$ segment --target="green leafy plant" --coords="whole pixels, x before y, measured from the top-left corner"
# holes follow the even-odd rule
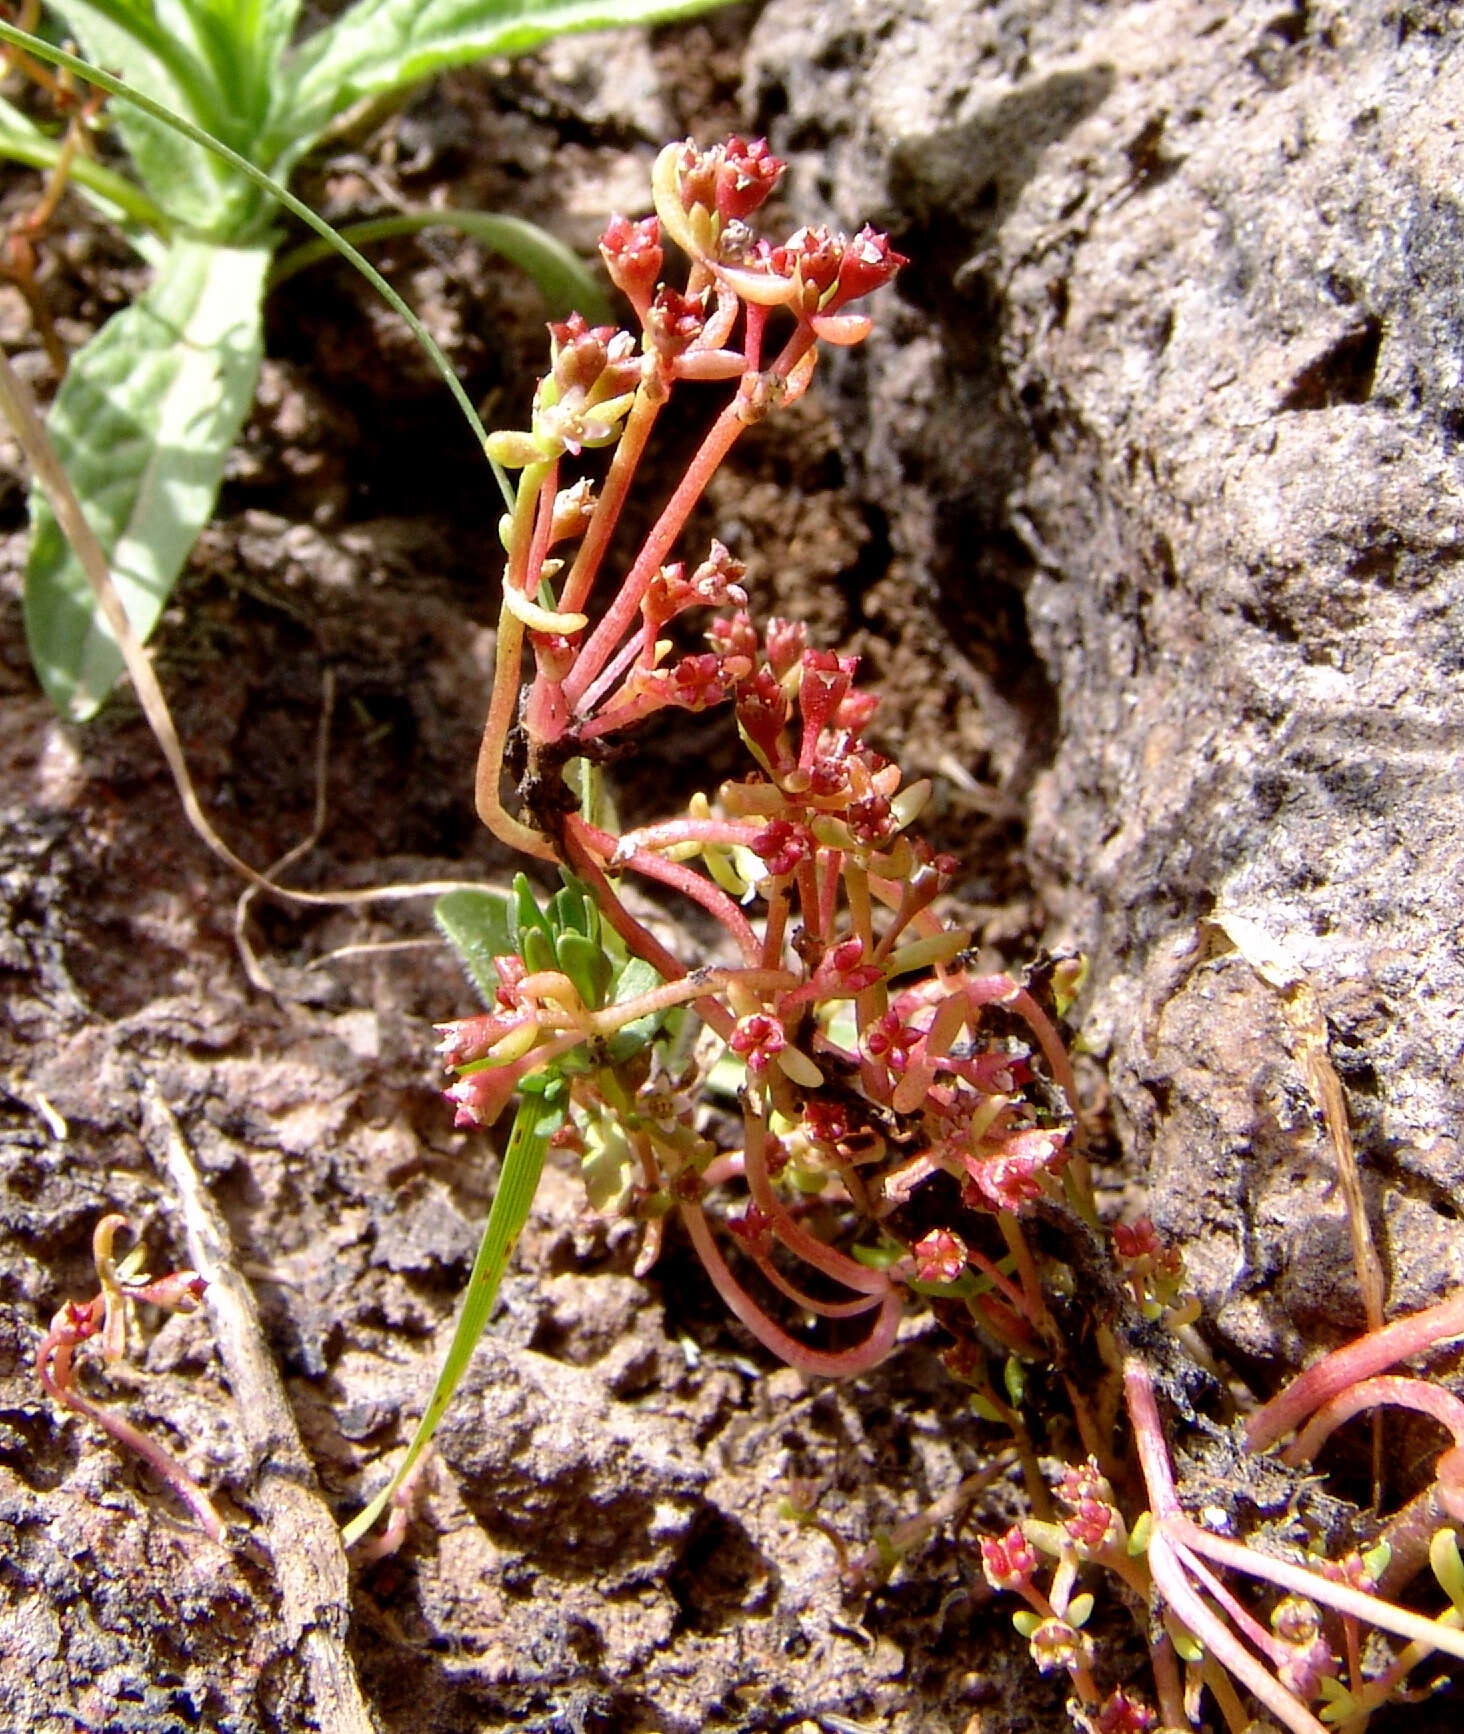
[[[49,433],[110,563],[129,618],[143,639],[151,632],[217,496],[225,460],[251,403],[262,357],[262,306],[281,233],[269,180],[281,185],[331,129],[370,104],[390,102],[424,78],[491,54],[519,54],[563,32],[658,20],[706,9],[712,0],[361,0],[299,42],[293,41],[300,0],[47,0],[51,10],[96,66],[118,71],[136,98],[115,112],[115,130],[130,159],[131,176],[101,167],[77,149],[75,122],[65,139],[51,138],[8,104],[0,103],[0,156],[66,172],[124,231],[155,270],[151,287],[72,358],[49,418]],[[95,713],[122,670],[117,644],[43,495],[35,494],[24,613],[32,658],[43,686],[61,713],[79,721]],[[362,240],[409,228],[454,223],[533,272],[558,307],[595,305],[599,291],[570,253],[534,227],[483,213],[430,211],[360,230]],[[34,37],[6,28],[7,43],[44,50]],[[200,134],[223,142],[231,156],[209,149]]]

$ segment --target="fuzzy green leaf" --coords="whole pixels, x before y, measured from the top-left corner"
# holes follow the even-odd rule
[[[505,895],[484,890],[461,889],[443,894],[433,907],[434,922],[453,948],[485,1006],[493,1006],[499,978],[493,959],[514,952],[508,901]]]
[[[288,59],[277,97],[270,139],[288,162],[295,161],[336,117],[362,101],[392,95],[442,70],[493,55],[521,55],[552,36],[572,32],[654,22],[707,11],[724,0],[358,0],[356,5],[306,39]]]
[[[268,253],[264,248],[226,249],[184,238],[170,246],[151,288],[73,357],[48,420],[48,430],[81,504],[111,563],[113,578],[134,629],[143,640],[151,633],[199,532],[212,512],[228,453],[252,400],[261,361],[261,300]],[[33,489],[31,504],[33,535],[25,582],[25,620],[31,655],[44,688],[62,714],[79,721],[94,714],[123,670],[122,654],[97,608],[90,587],[43,497]]]
[[[157,9],[134,0],[47,0],[93,63],[119,74],[130,85],[251,157],[261,114],[253,127],[234,109],[232,97],[219,83],[208,52],[200,46],[189,9],[174,0]],[[173,220],[223,242],[239,238],[241,226],[259,210],[259,196],[234,168],[129,103],[109,111],[142,185]],[[246,47],[236,48],[238,59],[247,59]]]

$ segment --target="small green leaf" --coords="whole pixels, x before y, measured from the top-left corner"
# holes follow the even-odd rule
[[[514,948],[510,925],[508,900],[504,895],[484,890],[461,889],[444,894],[434,905],[434,922],[453,948],[483,1002],[492,1007],[499,979],[492,959],[513,953]]]
[[[548,919],[539,906],[529,880],[522,872],[515,876],[512,887],[514,922],[514,935],[516,944],[528,930],[539,929],[548,939],[550,931]]]
[[[1003,1370],[1003,1380],[1007,1393],[1014,1408],[1020,1408],[1026,1392],[1026,1379],[1025,1370],[1015,1355],[1008,1357]]]
[[[1390,1564],[1393,1550],[1390,1544],[1385,1540],[1379,1542],[1361,1556],[1365,1571],[1375,1584],[1379,1582]]]
[[[1136,1521],[1128,1539],[1127,1551],[1130,1556],[1136,1558],[1144,1556],[1147,1552],[1153,1529],[1153,1517],[1152,1512],[1145,1510]]]
[[[1176,1623],[1171,1629],[1171,1635],[1175,1650],[1181,1659],[1187,1663],[1198,1664],[1204,1660],[1205,1652],[1203,1644],[1186,1629]]]
[[[904,1248],[894,1241],[887,1240],[877,1245],[854,1245],[849,1250],[852,1257],[859,1263],[869,1269],[888,1270],[904,1256]]]
[[[225,461],[253,397],[261,359],[261,297],[268,252],[265,248],[225,249],[187,238],[173,242],[148,293],[110,320],[92,341],[73,357],[47,422],[49,432],[90,524],[110,557],[113,578],[135,632],[147,639],[217,498]],[[123,669],[122,656],[45,498],[32,490],[33,537],[25,584],[25,617],[32,658],[47,695],[64,715],[80,721],[94,715]]]
[[[1464,1615],[1464,1563],[1455,1532],[1449,1528],[1440,1528],[1431,1539],[1429,1549],[1429,1560],[1435,1576],[1457,1611]]]
[[[584,1004],[591,1009],[599,1009],[611,984],[612,966],[602,947],[578,931],[569,931],[559,934],[555,949],[559,966],[574,984]]]
[[[1020,1526],[1023,1536],[1036,1548],[1055,1558],[1060,1558],[1071,1549],[1071,1540],[1061,1525],[1030,1518],[1024,1520]]]
[[[913,1292],[929,1297],[953,1299],[965,1299],[973,1297],[980,1292],[980,1283],[975,1272],[968,1269],[958,1278],[951,1282],[928,1281],[907,1277],[905,1285]]]
[[[1032,1635],[1042,1623],[1042,1617],[1032,1610],[1023,1608],[1012,1615],[1012,1622],[1015,1628],[1022,1637],[1030,1639]]]
[[[527,972],[532,975],[548,971],[557,971],[559,967],[552,940],[541,927],[531,926],[520,932],[520,954]]]
[[[1009,1418],[992,1399],[979,1392],[973,1392],[970,1398],[970,1405],[974,1412],[987,1421],[999,1424],[1006,1424]]]
[[[1076,1629],[1081,1629],[1092,1614],[1095,1603],[1093,1595],[1085,1592],[1074,1597],[1069,1604],[1066,1615],[1067,1622]]]

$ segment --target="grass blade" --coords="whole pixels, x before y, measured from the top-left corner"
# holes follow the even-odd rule
[[[554,1076],[533,1089],[527,1081],[516,1114],[494,1200],[463,1299],[447,1355],[426,1408],[401,1464],[385,1488],[341,1531],[347,1547],[361,1539],[382,1515],[430,1442],[465,1371],[490,1314],[504,1271],[528,1216],[536,1192],[549,1139],[564,1121],[563,1081]]]

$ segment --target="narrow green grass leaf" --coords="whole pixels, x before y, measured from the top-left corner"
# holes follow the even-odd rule
[[[523,269],[536,284],[555,318],[577,310],[592,324],[607,323],[611,317],[606,296],[581,259],[565,245],[534,224],[519,219],[482,212],[447,207],[374,219],[341,227],[339,235],[355,247],[436,227],[455,229]],[[335,249],[321,239],[305,243],[281,257],[270,277],[271,290],[306,267],[334,255]]]
[[[544,1093],[531,1093],[528,1082],[517,1110],[500,1178],[445,1360],[425,1410],[403,1460],[389,1483],[341,1532],[347,1548],[369,1531],[414,1467],[438,1427],[486,1325],[506,1267],[529,1214],[536,1193],[549,1140],[565,1119],[563,1081],[555,1076],[545,1081]]]
[[[261,304],[268,249],[226,249],[183,238],[170,247],[153,285],[140,300],[118,314],[73,358],[48,420],[48,429],[91,525],[109,556],[119,593],[140,638],[150,635],[198,534],[212,513],[228,452],[252,400],[262,355]],[[43,497],[33,488],[31,502],[33,533],[24,597],[26,630],[34,663],[43,686],[62,714],[81,721],[94,714],[122,671],[121,653],[96,608],[90,588]]]

